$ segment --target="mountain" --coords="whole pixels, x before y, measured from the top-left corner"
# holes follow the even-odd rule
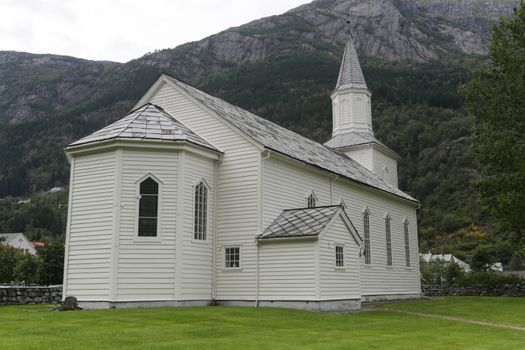
[[[0,197],[26,195],[67,183],[69,170],[63,151],[65,145],[123,116],[162,71],[320,142],[327,141],[331,131],[331,105],[329,96],[335,83],[342,50],[348,31],[352,33],[373,98],[373,114],[376,136],[400,154],[400,186],[422,201],[420,216],[421,237],[432,244],[474,224],[489,226],[490,218],[476,198],[474,187],[479,168],[470,155],[470,131],[474,121],[462,112],[462,99],[458,93],[458,86],[470,78],[471,71],[483,61],[492,24],[501,16],[510,16],[519,0],[375,0],[318,0],[293,9],[281,15],[263,18],[175,48],[159,50],[126,63],[89,61],[71,57],[0,51]],[[16,223],[9,223],[8,210],[2,211],[0,203],[0,230],[26,230],[29,220],[17,219]],[[349,25],[341,15],[348,14]]]

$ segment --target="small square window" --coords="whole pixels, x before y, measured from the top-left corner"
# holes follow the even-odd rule
[[[344,251],[343,246],[336,246],[335,248],[336,266],[337,267],[344,267]]]
[[[230,248],[225,248],[225,268],[239,268],[240,266],[240,248],[238,247],[228,247]]]

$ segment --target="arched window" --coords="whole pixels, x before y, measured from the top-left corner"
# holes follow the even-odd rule
[[[370,217],[369,219],[370,214],[368,209],[367,208],[363,214],[364,234],[365,253],[364,251],[365,257],[365,263],[367,264],[371,264],[371,254],[370,233]]]
[[[405,248],[405,252],[406,266],[409,267],[411,266],[410,247],[409,240],[409,229],[408,224],[409,226],[408,220],[405,220],[404,223],[404,234]]]
[[[386,243],[387,264],[387,265],[392,267],[392,248],[391,227],[391,219],[389,215],[385,218],[385,223]]]
[[[138,220],[138,236],[143,236],[152,237],[157,236],[158,210],[158,192],[159,186],[157,182],[150,177],[149,177],[140,183],[139,217]]]
[[[307,206],[308,208],[312,208],[316,207],[316,198],[314,194],[315,193],[311,193],[307,198]]]
[[[194,239],[199,240],[206,240],[207,230],[207,212],[208,190],[205,184],[201,181],[195,186],[194,193]]]

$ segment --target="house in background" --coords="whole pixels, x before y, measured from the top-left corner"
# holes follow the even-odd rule
[[[455,256],[451,254],[433,254],[429,252],[429,253],[424,254],[420,253],[419,255],[422,260],[427,263],[433,263],[431,262],[441,261],[447,263],[456,263],[463,271],[467,273],[471,271],[471,269],[470,265]]]
[[[36,255],[37,251],[23,233],[0,233],[0,240],[0,244],[6,244],[16,248],[22,250],[26,253],[33,254],[31,255]],[[1,239],[5,239],[2,241]]]
[[[213,302],[224,305],[282,306],[321,310],[359,310],[362,301],[420,298],[420,287],[416,212],[419,202],[399,189],[397,181],[397,154],[375,138],[372,130],[371,99],[353,44],[348,40],[333,95],[333,138],[324,145],[317,143],[169,76],[161,75],[128,115],[116,122],[69,145],[66,149],[71,168],[65,260],[63,296],[75,296],[83,307],[121,307],[207,305]]]

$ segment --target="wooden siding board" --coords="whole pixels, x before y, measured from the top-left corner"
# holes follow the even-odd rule
[[[107,152],[94,155],[79,156],[74,158],[73,167],[74,179],[71,190],[69,233],[66,269],[67,273],[67,294],[75,296],[80,300],[91,300],[95,297],[99,300],[105,300],[109,299],[110,271],[110,249],[112,228],[115,179],[115,152]]]
[[[216,271],[216,299],[255,299],[255,244],[254,237],[258,232],[256,223],[258,216],[258,181],[257,170],[260,165],[260,151],[225,122],[215,116],[172,86],[165,84],[158,89],[151,97],[150,102],[159,105],[167,112],[214,146],[223,151],[224,155],[218,167],[217,200],[217,214],[216,233],[217,247],[215,267]],[[232,275],[230,271],[223,271],[223,250],[225,245],[231,245],[242,246],[242,258],[243,269]]]

